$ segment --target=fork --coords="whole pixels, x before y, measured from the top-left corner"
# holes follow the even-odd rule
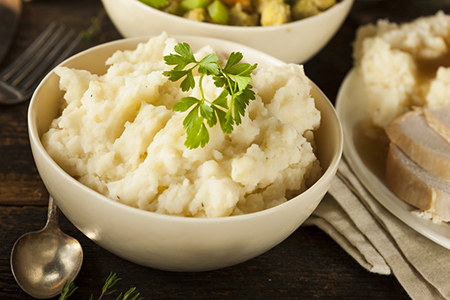
[[[20,103],[29,99],[42,78],[52,69],[70,55],[83,36],[80,34],[74,38],[75,30],[69,30],[66,34],[66,29],[64,25],[59,26],[53,21],[26,50],[12,63],[0,73],[0,104],[12,105]]]

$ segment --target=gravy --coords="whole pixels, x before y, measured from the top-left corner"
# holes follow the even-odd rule
[[[438,57],[430,59],[415,59],[415,63],[417,68],[417,71],[420,77],[425,80],[430,80],[435,78],[438,68],[442,66],[443,67],[450,67],[450,53],[446,51],[446,53]]]
[[[389,140],[384,130],[377,126],[373,125],[369,119],[365,119],[355,125],[353,139],[358,153],[366,167],[378,177],[384,180],[385,176],[386,161],[389,145]]]

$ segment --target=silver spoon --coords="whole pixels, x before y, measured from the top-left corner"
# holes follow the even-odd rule
[[[59,294],[66,281],[73,281],[78,274],[82,264],[83,258],[83,252],[81,246],[77,240],[65,234],[59,229],[58,222],[58,208],[50,195],[48,210],[48,219],[44,228],[39,231],[27,233],[20,237],[13,246],[11,254],[11,267],[13,275],[19,285],[25,292],[34,297],[40,299],[44,299],[53,297]]]

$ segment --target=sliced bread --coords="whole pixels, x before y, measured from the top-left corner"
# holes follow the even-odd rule
[[[434,217],[438,217],[442,221],[450,222],[450,184],[437,178],[422,168],[408,157],[401,149],[394,144],[390,142],[386,168],[386,184],[392,192],[405,202],[430,214]]]
[[[393,122],[386,128],[386,132],[391,142],[398,146],[410,159],[439,179],[450,182],[450,144],[445,140],[428,125],[423,109],[415,109],[404,114]]]

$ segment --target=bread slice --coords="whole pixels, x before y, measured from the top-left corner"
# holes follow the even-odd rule
[[[438,134],[450,144],[450,105],[441,106],[432,108],[424,108],[424,112],[428,125]]]
[[[438,134],[428,125],[423,109],[415,109],[404,114],[391,123],[385,130],[391,142],[398,146],[413,161],[439,179],[450,182],[450,144]]]
[[[450,222],[450,184],[437,178],[422,168],[408,157],[401,149],[394,144],[390,143],[388,154],[386,169],[386,185],[394,194],[407,203],[430,214],[434,217],[438,217],[442,221]]]

